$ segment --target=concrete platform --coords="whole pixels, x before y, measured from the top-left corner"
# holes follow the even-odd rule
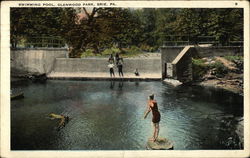
[[[173,150],[174,147],[172,141],[168,140],[170,139],[164,138],[158,138],[157,141],[153,142],[155,141],[150,140],[150,137],[147,142],[147,144],[146,148],[149,150]]]
[[[79,72],[69,73],[53,72],[47,75],[48,79],[67,80],[123,80],[134,81],[152,80],[157,81],[161,80],[161,74],[157,73],[152,73],[148,74],[144,73],[141,73],[140,76],[136,76],[132,73],[126,73],[125,72],[124,77],[118,77],[120,76],[116,73],[115,75],[117,76],[111,78],[109,72],[105,73],[101,73],[97,72],[98,73],[90,72]]]

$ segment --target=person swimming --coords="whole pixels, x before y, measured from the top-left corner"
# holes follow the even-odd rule
[[[50,119],[61,119],[61,121],[60,121],[58,126],[57,129],[58,130],[62,128],[63,126],[64,128],[67,122],[68,124],[69,118],[70,117],[66,116],[53,113],[50,113],[49,115]]]

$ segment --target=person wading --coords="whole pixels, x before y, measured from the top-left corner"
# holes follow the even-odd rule
[[[156,100],[154,100],[154,94],[153,94],[149,96],[149,98],[147,106],[148,107],[146,113],[145,111],[144,119],[146,118],[150,111],[152,111],[152,120],[154,128],[154,130],[153,137],[150,139],[156,142],[159,134],[159,124],[161,116],[159,110],[158,112],[158,108]]]

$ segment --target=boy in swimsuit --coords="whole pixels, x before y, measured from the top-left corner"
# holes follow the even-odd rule
[[[159,110],[158,112],[158,108],[156,100],[154,100],[154,94],[153,94],[149,96],[149,98],[147,106],[148,108],[144,116],[144,120],[146,118],[150,111],[152,111],[152,120],[154,127],[154,131],[153,136],[151,140],[155,141],[153,142],[157,141],[157,140],[159,133],[159,126],[160,118],[161,116]]]

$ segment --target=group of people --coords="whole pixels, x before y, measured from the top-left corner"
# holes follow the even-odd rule
[[[111,54],[108,60],[108,64],[109,62],[108,66],[110,70],[110,76],[113,77],[111,76],[115,77],[114,69],[115,65],[117,66],[119,75],[121,77],[123,77],[123,58],[120,57],[118,53],[117,52],[114,59],[113,54]]]
[[[115,65],[117,66],[119,75],[121,77],[123,77],[123,58],[119,56],[119,55],[117,52],[114,58],[112,53],[111,55],[110,53],[110,56],[108,60],[108,65],[110,72],[110,77],[115,77],[114,69]],[[136,75],[134,76],[139,76],[139,72],[137,68],[136,67],[134,74]]]

